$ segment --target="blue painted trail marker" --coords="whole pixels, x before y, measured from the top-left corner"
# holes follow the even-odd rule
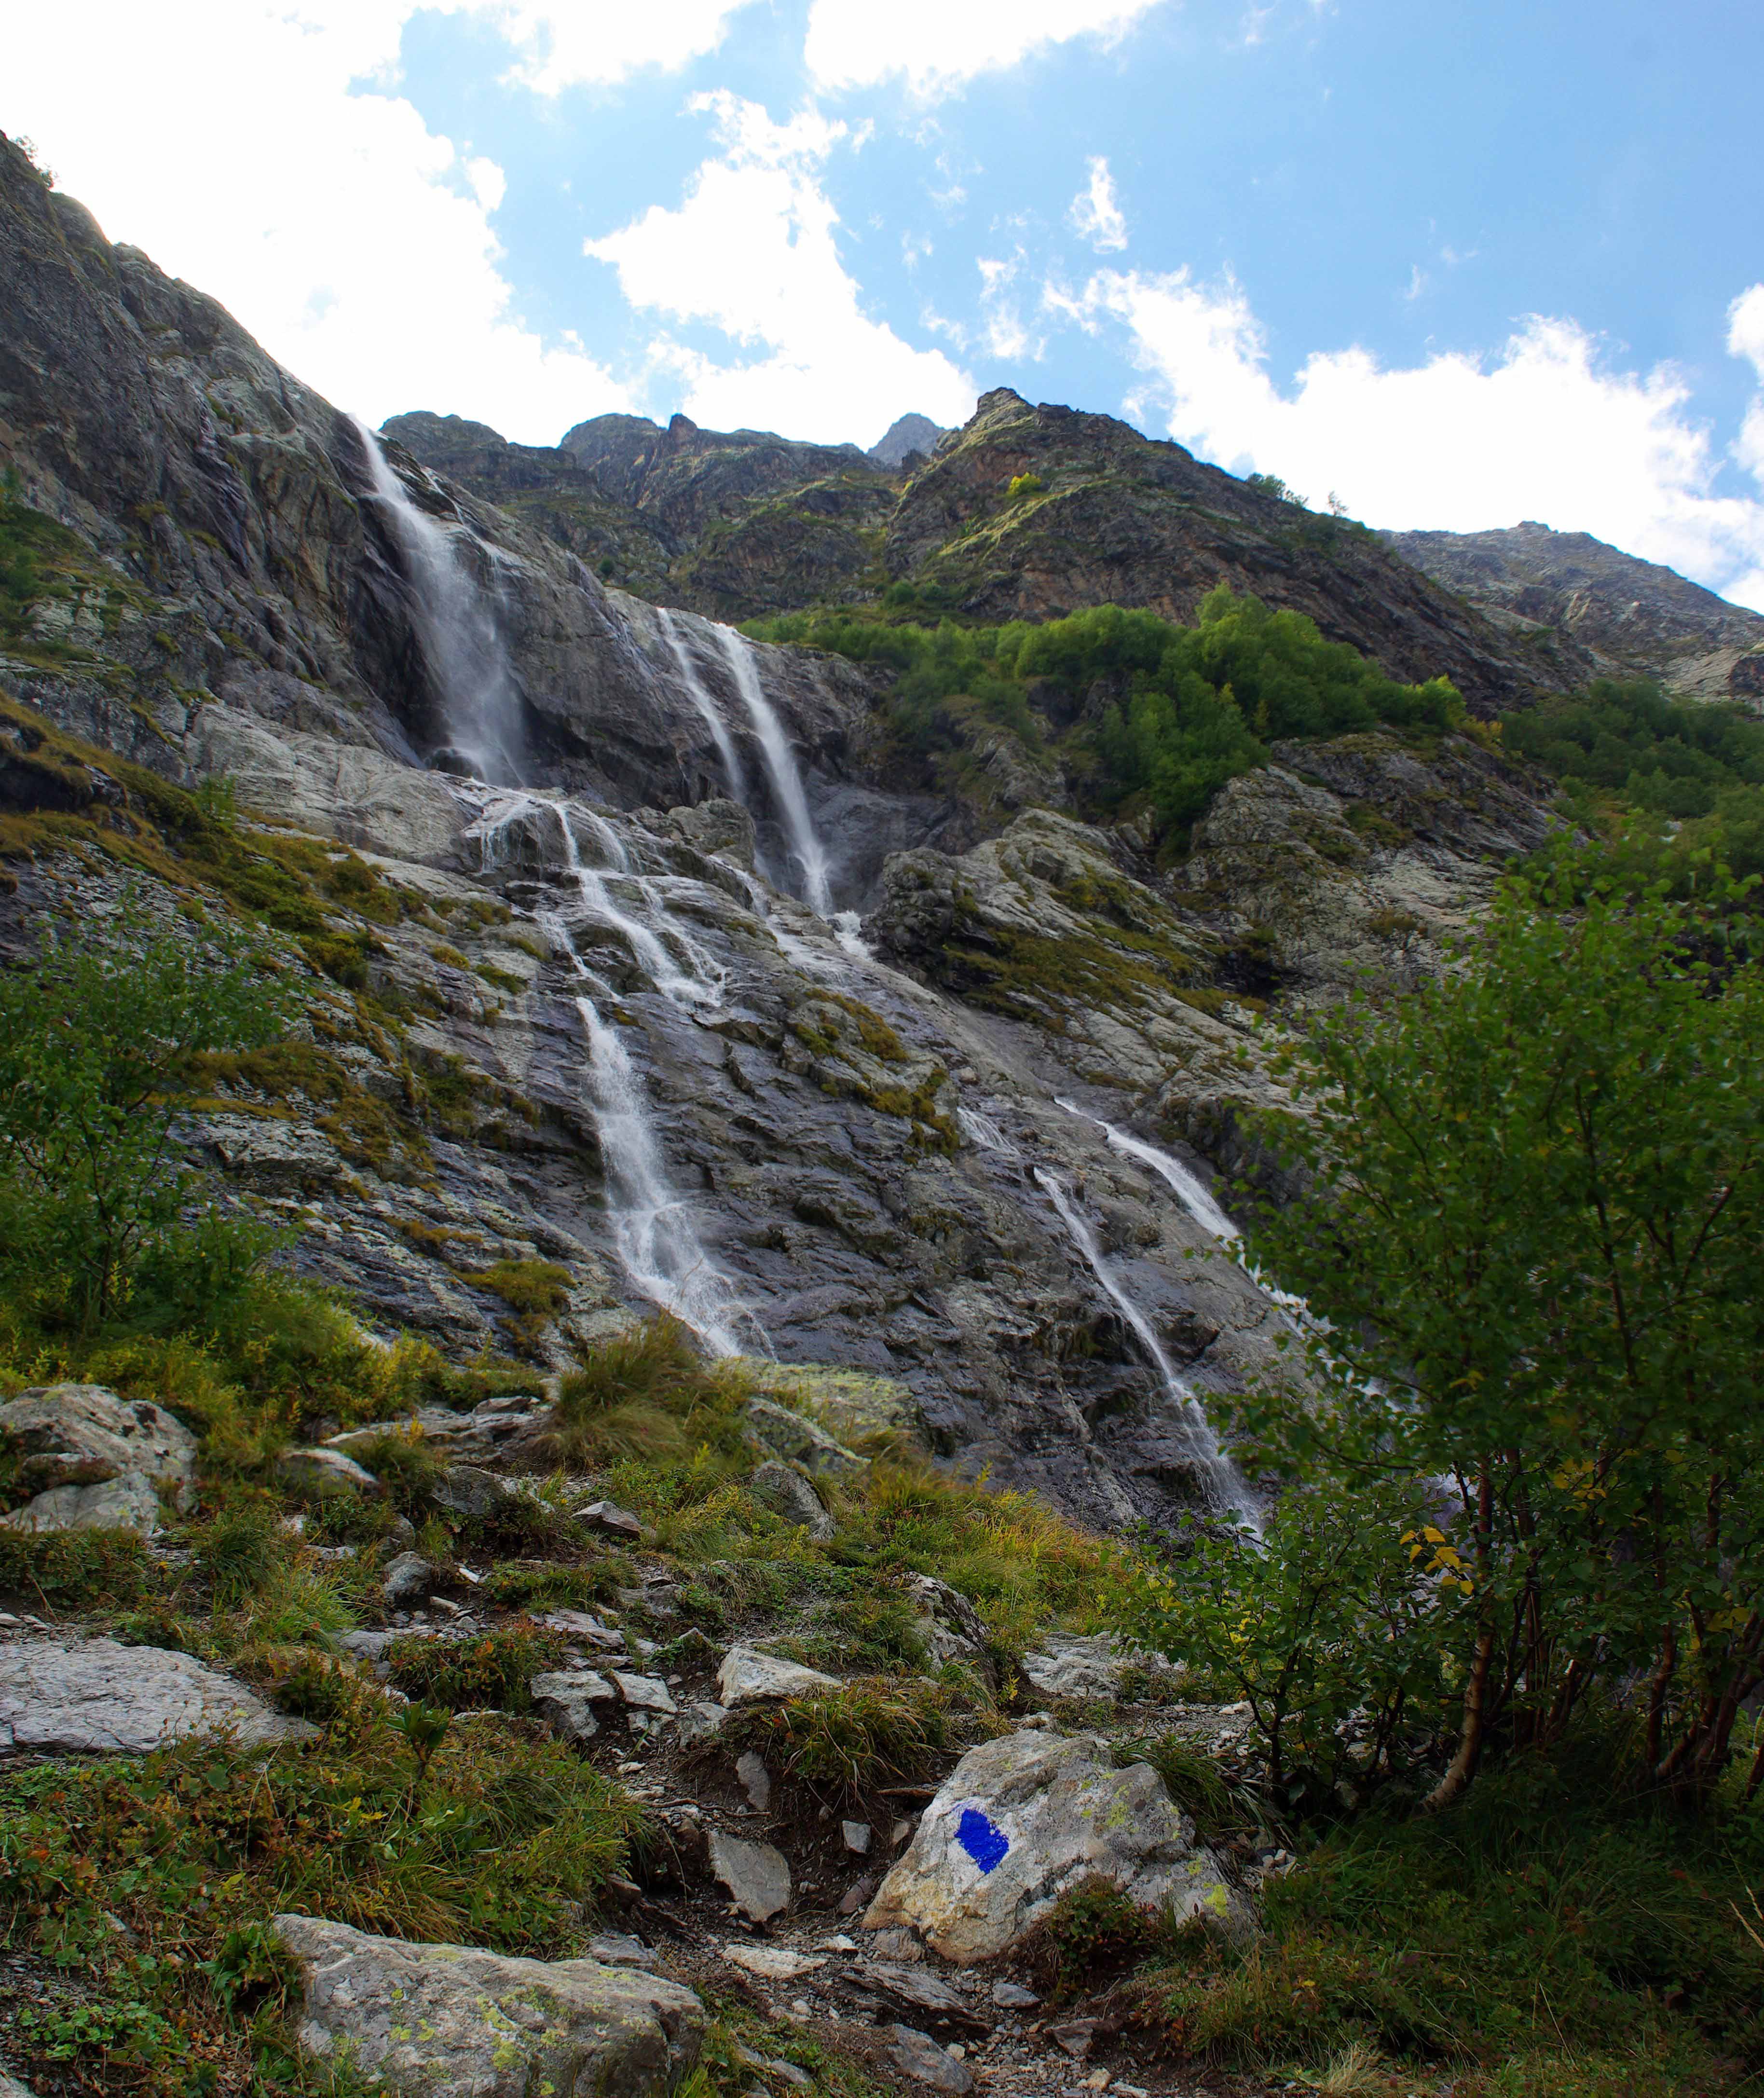
[[[1002,1862],[1010,1848],[1009,1839],[982,1811],[972,1806],[963,1809],[957,1828],[957,1840],[984,1873],[989,1873]]]

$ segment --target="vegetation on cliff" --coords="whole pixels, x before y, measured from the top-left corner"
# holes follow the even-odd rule
[[[751,625],[758,638],[828,649],[854,661],[887,665],[897,674],[889,700],[889,729],[903,748],[920,758],[971,740],[976,718],[1008,728],[1033,748],[1051,744],[1082,781],[1098,814],[1151,811],[1163,834],[1178,842],[1226,780],[1267,762],[1267,743],[1278,739],[1336,736],[1383,725],[1438,731],[1461,724],[1465,714],[1459,696],[1444,678],[1420,687],[1397,684],[1347,644],[1327,642],[1304,613],[1270,608],[1222,584],[1201,602],[1194,626],[1177,625],[1150,612],[1107,605],[1045,622],[971,627],[946,619],[936,628],[839,613],[794,613]]]

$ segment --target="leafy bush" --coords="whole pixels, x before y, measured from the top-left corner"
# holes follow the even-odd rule
[[[1603,1740],[1591,1736],[1583,1752],[1555,1766],[1529,1757],[1487,1777],[1457,1806],[1425,1820],[1367,1816],[1341,1828],[1262,1895],[1266,1930],[1245,1948],[1191,1933],[1143,1990],[1147,2007],[1181,2051],[1251,2068],[1297,2059],[1319,2063],[1354,2043],[1410,2059],[1497,2064],[1544,2059],[1512,2088],[1564,2098],[1626,2088],[1616,2073],[1623,2062],[1642,2090],[1709,2094],[1738,2080],[1733,2058],[1755,2068],[1764,2058],[1764,1951],[1748,1942],[1733,1909],[1764,1874],[1764,1826],[1729,1811],[1705,1824],[1611,1800]]]
[[[1140,797],[1172,837],[1181,838],[1225,780],[1265,761],[1267,739],[1332,736],[1388,724],[1403,729],[1445,731],[1463,719],[1463,701],[1446,681],[1400,686],[1346,644],[1327,643],[1305,615],[1270,608],[1222,584],[1200,604],[1195,627],[1176,626],[1149,612],[1106,605],[1038,625],[1013,621],[997,628],[923,627],[842,613],[797,613],[753,624],[748,630],[766,639],[822,647],[895,670],[890,722],[900,742],[919,753],[956,748],[970,734],[969,713],[1011,727],[1031,745],[1042,742],[1048,718],[1078,724],[1068,735],[1100,810],[1111,810]]]
[[[86,1332],[141,1293],[174,1318],[236,1297],[265,1240],[213,1214],[192,1229],[179,1218],[194,1186],[172,1135],[200,1055],[266,1042],[286,1020],[287,1003],[250,943],[211,927],[194,951],[190,937],[155,931],[137,902],[129,903],[103,937],[89,933],[64,940],[51,931],[35,967],[0,972],[0,1260],[29,1275],[39,1311],[64,1315]]]
[[[1085,1879],[1061,1894],[1051,1911],[1026,1933],[1016,1952],[1041,1991],[1055,1999],[1090,1991],[1143,1960],[1168,1933],[1158,1911],[1138,1906],[1112,1881],[1099,1876]]]
[[[1355,1005],[1314,1022],[1285,1064],[1305,1115],[1264,1126],[1314,1192],[1285,1209],[1249,1205],[1253,1254],[1317,1315],[1307,1348],[1320,1399],[1301,1410],[1270,1392],[1247,1409],[1266,1456],[1376,1512],[1360,1570],[1330,1616],[1330,1639],[1358,1639],[1374,1705],[1405,1694],[1415,1621],[1403,1584],[1410,1565],[1433,1589],[1424,1635],[1458,1688],[1458,1748],[1435,1802],[1468,1785],[1487,1752],[1559,1742],[1595,1685],[1631,1686],[1638,1780],[1706,1799],[1722,1775],[1740,1707],[1764,1680],[1764,1423],[1755,1396],[1764,1332],[1754,1268],[1764,1222],[1764,1130],[1756,1113],[1755,1050],[1764,1019],[1758,933],[1727,890],[1690,902],[1605,878],[1596,858],[1565,849],[1507,881],[1455,968],[1399,1001]],[[1240,1602],[1252,1644],[1264,1637],[1257,1613],[1305,1585],[1304,1538],[1275,1525],[1267,1576],[1199,1558],[1222,1623]],[[1342,1692],[1312,1685],[1324,1727]]]

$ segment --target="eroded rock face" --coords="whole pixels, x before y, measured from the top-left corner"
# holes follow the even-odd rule
[[[1095,1737],[1068,1738],[1038,1732],[1013,1734],[983,1745],[965,1756],[925,1812],[911,1846],[883,1883],[864,1918],[867,1928],[911,1927],[951,1962],[968,1965],[1003,1952],[1052,1907],[1063,1891],[1093,1876],[1109,1880],[1136,1903],[1156,1907],[1168,1901],[1178,1918],[1193,1916],[1233,1930],[1247,1925],[1247,1911],[1154,1771],[1144,1763],[1115,1770],[1106,1743]]]
[[[99,1639],[72,1643],[30,1639],[0,1644],[0,1753],[29,1749],[46,1753],[144,1754],[190,1737],[225,1729],[248,1747],[315,1739],[318,1728],[274,1713],[257,1694],[186,1654]]]
[[[606,2098],[666,2098],[696,2065],[705,2027],[702,2006],[691,1990],[638,1969],[583,1959],[546,1964],[455,1945],[417,1943],[375,1937],[318,1918],[289,1914],[274,1918],[274,1928],[299,1967],[304,1996],[296,2037],[301,2052],[327,2068],[351,2074],[400,2098],[529,2098],[533,2091],[596,2092]]]

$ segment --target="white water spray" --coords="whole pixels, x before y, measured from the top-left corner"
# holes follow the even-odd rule
[[[1090,1225],[1066,1190],[1051,1173],[1037,1165],[1033,1172],[1093,1274],[1154,1363],[1170,1397],[1176,1402],[1184,1441],[1193,1461],[1206,1478],[1217,1503],[1251,1528],[1259,1530],[1259,1513],[1242,1477],[1220,1448],[1201,1405],[1174,1368],[1148,1319],[1130,1296],[1102,1252]]]
[[[801,868],[805,902],[823,918],[830,915],[832,900],[827,854],[814,830],[795,753],[779,718],[766,697],[750,643],[735,629],[719,625],[716,629],[737,689],[757,735],[775,803],[781,814],[794,857]]]
[[[426,665],[438,693],[446,734],[452,748],[478,778],[498,784],[514,785],[522,778],[518,699],[508,676],[507,659],[491,607],[462,561],[453,533],[418,507],[385,457],[375,432],[356,418],[375,496],[383,505],[410,572],[412,609]]]

